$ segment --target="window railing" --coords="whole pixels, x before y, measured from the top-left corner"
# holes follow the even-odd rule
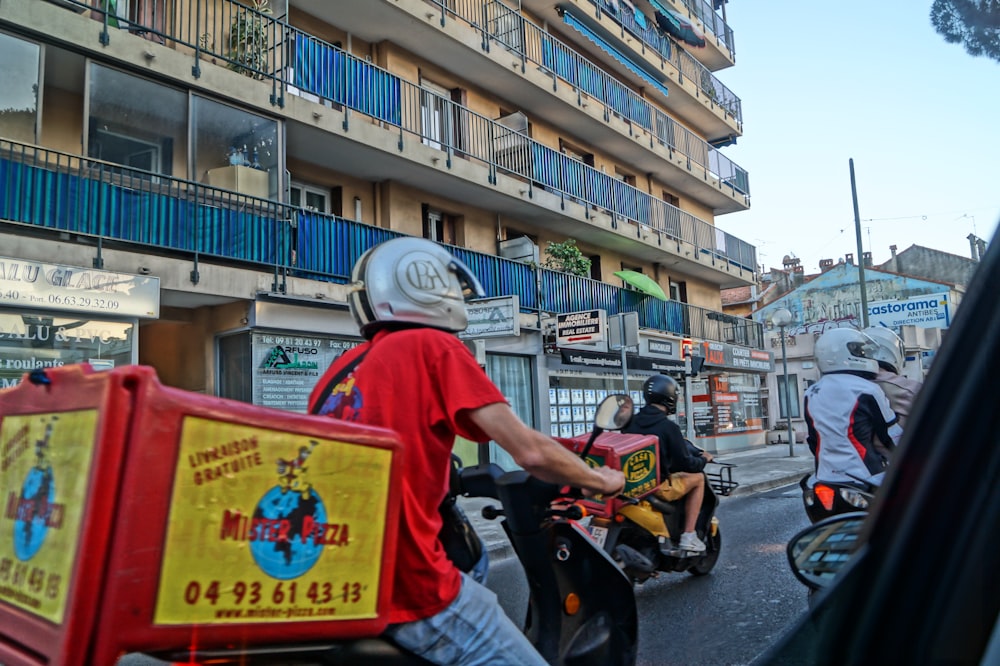
[[[197,283],[197,261],[206,257],[274,272],[273,291],[284,291],[289,276],[346,284],[355,261],[369,248],[400,233],[390,230],[181,179],[21,143],[0,139],[0,220],[0,226],[21,225],[74,234],[91,240],[99,259],[104,240],[193,259],[192,281]],[[636,310],[644,327],[763,349],[761,324],[674,301],[663,302],[624,288],[462,248],[450,247],[479,277],[489,297],[517,294],[523,311],[553,313],[602,308],[612,314]],[[733,338],[734,329],[741,332],[738,340]]]
[[[679,0],[696,18],[702,22],[706,29],[716,36],[720,43],[728,48],[732,57],[735,58],[735,49],[732,29],[726,23],[722,17],[714,11],[713,4],[702,0]]]

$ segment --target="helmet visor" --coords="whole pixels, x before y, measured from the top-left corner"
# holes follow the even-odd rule
[[[459,260],[453,259],[449,266],[449,268],[458,279],[463,299],[466,302],[476,299],[480,299],[485,297],[485,292],[477,277],[473,274],[465,264]]]
[[[854,341],[847,343],[847,349],[852,356],[871,359],[875,359],[878,349],[878,345],[873,341],[868,340],[864,341]]]

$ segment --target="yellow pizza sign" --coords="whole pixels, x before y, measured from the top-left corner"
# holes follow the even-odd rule
[[[23,609],[58,625],[63,621],[69,585],[76,556],[95,442],[98,413],[93,409],[68,412],[5,416],[0,424],[0,494],[2,498],[0,517],[0,600]]]
[[[368,619],[376,617],[388,499],[392,451],[371,446],[188,416],[183,421],[153,622],[160,625]]]

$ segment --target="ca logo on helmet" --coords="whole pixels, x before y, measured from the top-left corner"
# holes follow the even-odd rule
[[[446,269],[438,259],[425,252],[414,252],[405,256],[398,265],[397,272],[397,282],[401,290],[410,298],[415,301],[426,304],[436,303],[446,296],[450,286],[450,281]]]

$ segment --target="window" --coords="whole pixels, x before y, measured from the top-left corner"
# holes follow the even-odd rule
[[[451,131],[448,114],[449,100],[449,92],[442,88],[422,79],[420,96],[421,102],[421,119],[422,141],[425,145],[438,149],[451,146]]]
[[[35,143],[38,114],[38,92],[40,84],[39,68],[40,64],[40,49],[38,45],[0,33],[0,60],[4,65],[0,73],[0,136],[14,140]]]
[[[453,245],[456,243],[455,224],[455,218],[440,211],[433,209],[426,205],[423,205],[423,237],[436,242],[444,243]]]
[[[680,201],[679,198],[671,193],[664,190],[662,193],[662,200],[671,205],[679,208]]]
[[[278,127],[276,121],[195,95],[193,99],[193,168],[196,179],[258,197],[276,199],[278,191],[279,155],[277,139]]]
[[[289,196],[289,202],[291,205],[322,213],[329,213],[329,196],[328,192],[320,188],[299,183],[292,183],[290,187]]]
[[[185,173],[183,148],[186,144],[187,122],[187,96],[182,92],[150,80],[134,76],[93,63],[90,68],[89,127],[87,139],[87,154],[91,157],[155,174],[174,175],[176,166],[181,175]]]
[[[799,405],[800,405],[797,374],[788,374],[788,395],[791,401],[791,418],[800,418],[800,413]],[[784,375],[776,375],[780,418],[784,419],[789,417],[788,411],[786,405],[786,398],[785,379]]]
[[[601,265],[601,255],[595,254],[588,257],[591,261],[590,278],[601,282],[603,275]]]
[[[669,280],[668,291],[669,289],[668,297],[672,300],[680,302],[687,302],[686,287],[686,283],[684,282]]]

